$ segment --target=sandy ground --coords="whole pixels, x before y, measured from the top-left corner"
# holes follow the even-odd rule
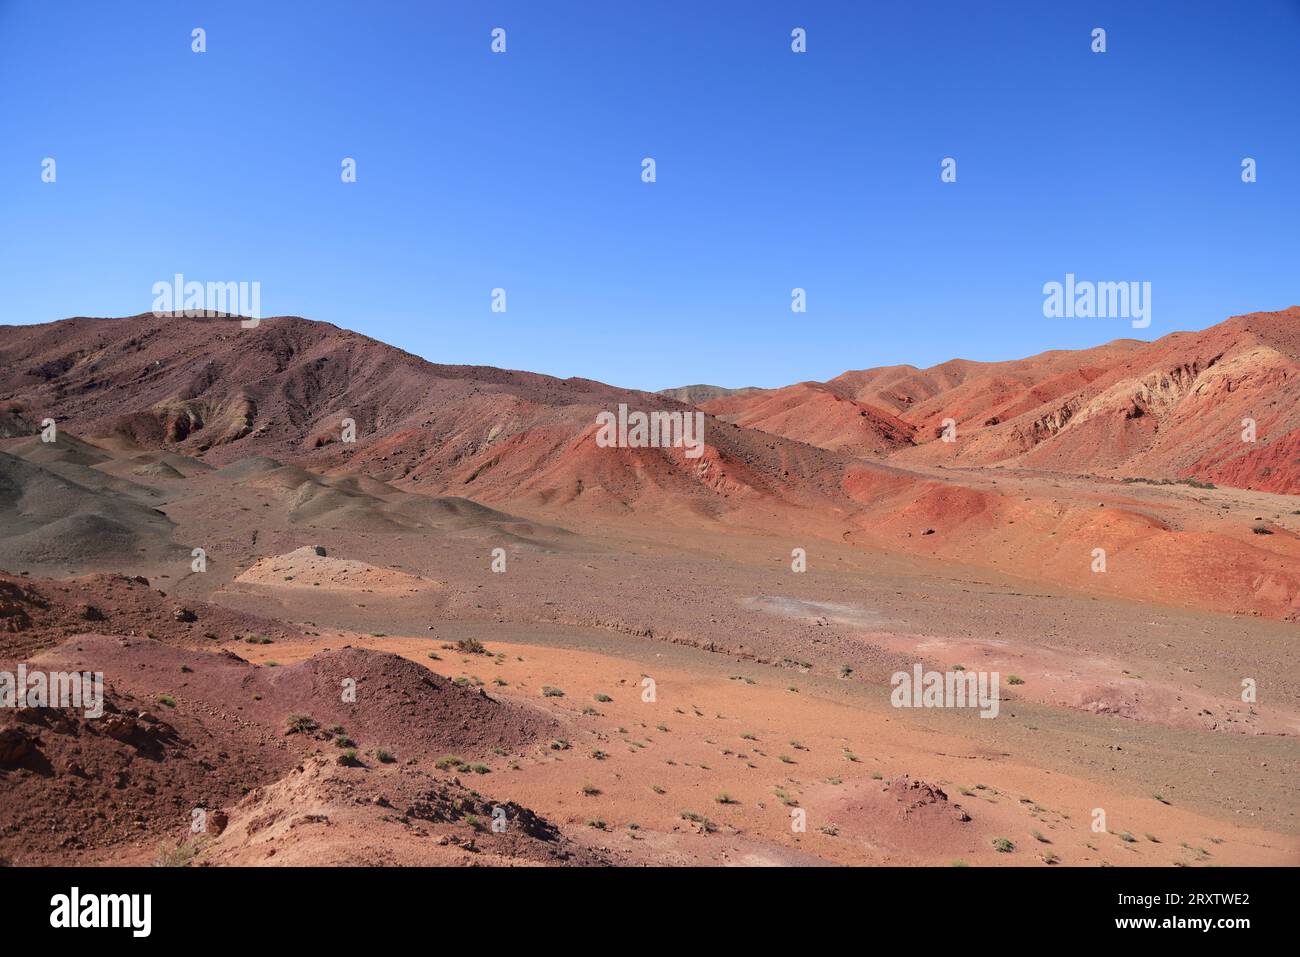
[[[158,475],[131,458],[95,463],[93,469],[147,485],[151,514],[169,521],[174,553],[119,556],[120,570],[148,577],[147,585],[64,582],[59,614],[30,608],[37,636],[18,629],[0,645],[24,654],[84,629],[78,603],[103,605],[99,632],[150,635],[191,655],[232,651],[270,671],[349,644],[398,654],[470,688],[544,712],[562,727],[553,739],[473,755],[488,771],[436,766],[445,755],[421,752],[345,768],[330,742],[314,742],[250,778],[243,798],[223,801],[232,824],[199,858],[210,863],[516,863],[1124,865],[1300,864],[1300,688],[1287,678],[1295,662],[1295,622],[1252,613],[1254,591],[1240,594],[1241,612],[1194,600],[1197,577],[1211,571],[1166,549],[1194,573],[1168,594],[1124,561],[1161,553],[1160,535],[1208,535],[1222,522],[1221,541],[1254,546],[1245,527],[1259,515],[1276,524],[1266,560],[1286,554],[1297,521],[1282,496],[992,472],[962,479],[967,488],[1021,503],[993,536],[963,538],[946,528],[926,536],[923,514],[850,532],[829,519],[815,526],[755,527],[677,514],[652,523],[540,508],[508,514],[353,478],[326,478],[264,462],[214,472],[175,455]],[[1107,580],[1080,568],[1026,576],[1041,554],[1066,552],[1037,523],[1053,507],[1124,516],[1135,550],[1114,552]],[[967,709],[891,708],[889,676],[917,665],[999,672],[1004,677],[998,718],[986,721]],[[541,837],[496,836],[466,822],[509,800],[545,819]],[[139,839],[95,851],[94,861],[147,860],[156,850],[154,823],[143,821]],[[176,716],[180,737],[206,741],[217,726],[182,697]],[[167,657],[166,668],[116,676],[141,701],[161,689],[139,683],[181,666]],[[257,754],[303,744],[259,725]],[[47,576],[84,574],[70,552]],[[483,642],[488,655],[456,649],[456,641]],[[793,549],[805,550],[807,571],[792,570]],[[1258,700],[1242,701],[1242,680],[1255,682]],[[67,781],[58,795],[74,801],[81,785]],[[203,547],[207,564],[195,570],[191,548]],[[654,701],[642,700],[644,678],[654,679]]]
[[[485,682],[495,696],[546,705],[570,728],[562,749],[492,767],[493,788],[572,828],[578,840],[652,863],[795,864],[819,860],[843,864],[886,864],[1095,865],[1300,864],[1300,838],[1195,812],[1124,786],[1036,767],[1032,750],[998,751],[956,734],[913,726],[905,713],[782,680],[769,669],[738,661],[721,674],[716,664],[687,668],[699,652],[654,653],[641,646],[632,657],[513,642],[485,642],[499,657],[463,656],[434,639],[368,638],[365,645],[405,655],[448,677]],[[920,805],[889,790],[902,777],[944,790],[947,799]],[[249,657],[290,661],[309,656],[321,646],[315,642],[255,649]],[[1008,853],[994,850],[995,838],[1008,838],[1016,847]],[[1100,834],[1091,829],[1097,808],[1106,814]],[[654,701],[646,701],[645,678],[653,679]],[[319,639],[327,644],[350,637],[337,634]],[[543,688],[559,688],[564,696],[547,697]]]

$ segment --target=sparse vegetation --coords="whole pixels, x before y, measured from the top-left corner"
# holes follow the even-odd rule
[[[305,733],[311,733],[316,731],[319,727],[318,722],[308,715],[295,713],[289,715],[287,725],[286,734]]]
[[[204,839],[200,837],[192,840],[179,842],[171,847],[165,842],[159,845],[157,855],[152,863],[152,867],[184,867],[193,862],[203,849]]]
[[[714,833],[717,829],[717,825],[706,817],[697,813],[685,810],[681,812],[681,818],[692,823],[696,824],[699,829],[702,833]]]
[[[1126,477],[1120,480],[1126,484],[1144,484],[1165,486],[1180,484],[1199,489],[1211,490],[1217,487],[1214,483],[1204,482],[1193,478],[1179,479],[1154,479],[1139,477]]]

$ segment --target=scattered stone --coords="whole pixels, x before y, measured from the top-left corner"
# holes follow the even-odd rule
[[[0,730],[0,765],[15,765],[35,751],[39,738],[35,733],[19,727],[10,727]]]

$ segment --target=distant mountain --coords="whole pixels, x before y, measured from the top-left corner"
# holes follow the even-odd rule
[[[1239,316],[1196,333],[1174,333],[1149,344],[1125,339],[1082,351],[1055,351],[1012,362],[984,363],[955,360],[924,370],[904,365],[846,373],[826,383],[802,383],[776,390],[756,390],[703,402],[701,407],[728,421],[825,447],[890,458],[899,463],[1015,466],[1117,477],[1202,480],[1259,490],[1300,494],[1300,306],[1285,310]],[[955,423],[955,442],[940,441],[946,419]]]
[[[847,373],[829,382],[735,391],[703,401],[703,412],[667,396],[517,371],[432,363],[359,334],[297,317],[270,318],[247,330],[236,320],[141,316],[0,327],[0,565],[69,563],[88,548],[144,558],[170,547],[168,519],[151,508],[150,479],[178,482],[198,469],[272,457],[277,481],[294,483],[298,514],[344,516],[373,478],[404,491],[489,505],[519,517],[574,528],[620,522],[637,529],[742,527],[787,540],[777,552],[822,541],[912,555],[1136,598],[1300,619],[1300,536],[1288,502],[1114,480],[1128,478],[1208,482],[1296,494],[1300,484],[1300,309],[1238,317],[1204,331],[999,363],[952,361],[925,371],[906,366]],[[602,447],[598,417],[621,409],[667,417],[704,416],[704,442],[696,458],[680,447]],[[1085,572],[1097,546],[1130,574],[1094,575]],[[452,506],[415,502],[416,522],[433,527]],[[48,417],[58,423],[60,443],[48,446],[32,438]],[[955,442],[940,440],[945,418],[956,422]],[[1243,420],[1254,420],[1255,442],[1242,441]],[[355,423],[355,442],[345,441],[345,419]],[[381,508],[386,521],[410,518]]]
[[[737,395],[755,391],[756,387],[748,387],[733,389],[707,384],[697,384],[659,390],[656,394],[690,405],[696,405],[725,396]]]
[[[689,458],[683,448],[598,448],[597,414],[619,410],[694,414],[692,408],[665,396],[623,389],[584,379],[565,379],[495,368],[435,364],[357,333],[298,317],[264,318],[256,329],[244,329],[236,319],[193,319],[147,314],[121,319],[74,318],[48,324],[0,328],[0,404],[9,433],[36,433],[43,418],[52,416],[63,430],[146,449],[164,448],[219,465],[258,454],[325,468],[343,467],[436,493],[539,505],[629,509],[639,502],[715,516],[759,501],[768,504],[837,493],[843,459],[812,446],[729,425],[707,415],[702,454]],[[355,444],[343,442],[344,419],[355,421]]]

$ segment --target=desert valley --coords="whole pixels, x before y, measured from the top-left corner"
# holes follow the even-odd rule
[[[1234,317],[1207,329],[1002,362],[880,367],[770,390],[687,386],[658,393],[487,367],[436,365],[360,334],[306,319],[78,318],[0,330],[0,671],[101,672],[106,686],[102,717],[51,708],[0,707],[0,860],[10,864],[855,864],[1057,866],[1300,864],[1300,688],[1293,679],[1300,614],[1300,307]],[[891,676],[916,669],[1001,675],[996,717],[968,708],[895,706]],[[619,408],[703,416],[703,447],[606,447],[595,440],[599,416]]]

